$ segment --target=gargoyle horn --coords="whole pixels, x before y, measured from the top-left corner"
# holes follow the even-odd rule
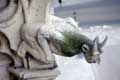
[[[94,49],[99,51],[100,53],[104,52],[102,51],[102,47],[106,44],[108,37],[107,35],[104,40],[100,43],[98,35],[94,40]]]
[[[99,41],[99,37],[97,37],[99,36],[95,37],[94,41],[93,39],[94,45],[94,49],[97,50],[98,49]]]
[[[106,44],[108,37],[107,35],[104,40],[100,43],[99,44],[100,48],[101,48]]]

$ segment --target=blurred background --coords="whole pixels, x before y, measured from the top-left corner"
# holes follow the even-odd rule
[[[74,18],[79,24],[80,26],[85,25],[103,24],[110,24],[119,23],[120,21],[120,0],[55,0],[54,5],[55,3],[55,15],[63,18],[65,17],[69,17],[70,16]],[[62,3],[59,3],[60,2]]]
[[[75,19],[81,29],[81,33],[84,34],[92,39],[93,39],[97,36],[101,37],[100,38],[100,40],[101,42],[106,35],[108,36],[108,40],[107,43],[104,48],[104,52],[101,56],[101,60],[102,60],[100,64],[88,64],[85,60],[82,54],[80,59],[76,56],[69,58],[59,56],[55,56],[58,58],[56,58],[60,69],[61,71],[61,75],[56,79],[59,80],[120,80],[120,39],[120,33],[119,35],[120,29],[120,0],[54,0],[54,7],[55,15],[60,17],[62,18],[71,17]]]

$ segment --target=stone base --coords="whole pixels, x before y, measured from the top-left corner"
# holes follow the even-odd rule
[[[55,80],[55,79],[60,73],[60,71],[56,68],[57,69],[47,70],[31,70],[19,69],[9,68],[8,70],[13,74],[19,78],[21,80]]]

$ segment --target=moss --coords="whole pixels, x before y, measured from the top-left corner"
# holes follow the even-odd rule
[[[73,53],[79,53],[80,51],[80,39],[79,34],[75,33],[65,32],[63,33],[64,37],[64,42],[60,43],[60,45],[62,49],[63,52],[68,53],[68,52]]]

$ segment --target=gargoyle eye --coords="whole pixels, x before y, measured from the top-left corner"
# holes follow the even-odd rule
[[[82,49],[82,51],[87,52],[89,51],[89,46],[85,44],[83,44]]]

